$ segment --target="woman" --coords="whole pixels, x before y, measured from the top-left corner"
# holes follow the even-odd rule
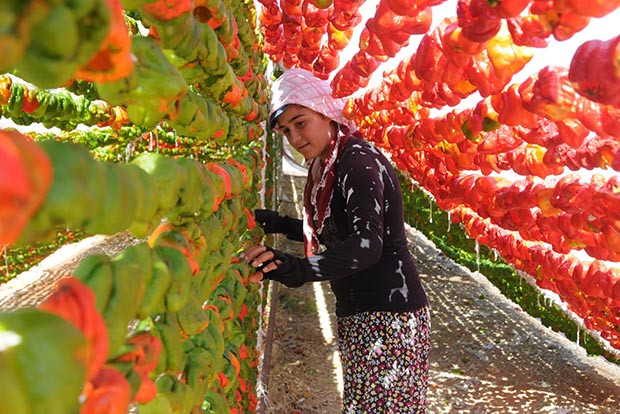
[[[272,279],[294,288],[308,282],[328,280],[335,295],[339,348],[344,374],[343,413],[425,413],[428,366],[430,319],[427,299],[412,258],[408,250],[403,219],[402,197],[397,176],[389,161],[369,143],[351,131],[355,129],[342,115],[343,101],[332,98],[329,84],[314,77],[310,72],[300,69],[289,69],[273,84],[270,123],[273,129],[283,134],[292,146],[304,156],[310,165],[304,195],[304,221],[281,216],[272,211],[256,210],[256,219],[267,233],[285,233],[289,239],[304,241],[306,258],[298,258],[262,245],[248,248],[241,255],[257,269],[250,280]],[[327,248],[319,250],[320,243]]]

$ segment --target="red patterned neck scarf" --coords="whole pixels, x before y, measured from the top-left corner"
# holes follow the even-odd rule
[[[325,221],[331,214],[330,205],[333,193],[333,189],[335,178],[335,170],[341,150],[344,147],[350,136],[348,127],[340,126],[337,138],[331,142],[329,151],[323,163],[321,159],[317,157],[310,162],[307,179],[304,191],[303,228],[305,255],[309,257],[317,253],[319,248],[319,241],[318,234],[322,232]]]

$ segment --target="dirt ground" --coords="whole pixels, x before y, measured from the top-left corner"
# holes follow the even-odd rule
[[[620,414],[620,368],[599,357],[588,357],[579,346],[547,328],[506,299],[480,274],[471,272],[448,259],[419,233],[411,228],[409,234],[410,245],[431,302],[432,322],[428,414],[457,413],[486,414],[521,413],[584,414]],[[337,371],[337,347],[335,337],[336,321],[333,315],[334,299],[328,284],[321,283],[321,290],[311,284],[293,290],[280,285],[268,390],[269,414],[336,414],[342,412]],[[281,211],[290,215],[297,215],[303,178],[284,176]],[[332,331],[332,336],[321,331],[316,296],[323,291]],[[301,255],[301,244],[278,239],[280,248]]]

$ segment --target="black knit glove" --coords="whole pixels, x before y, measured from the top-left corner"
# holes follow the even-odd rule
[[[266,234],[279,233],[285,233],[287,230],[287,220],[283,217],[279,215],[276,211],[264,209],[255,209],[254,212],[254,216],[257,222],[261,227]]]
[[[265,279],[275,280],[289,287],[298,287],[304,284],[304,274],[301,259],[298,258],[267,246],[266,249],[274,253],[274,259],[259,266],[256,270],[260,270],[269,263],[277,262],[277,269],[263,273]]]

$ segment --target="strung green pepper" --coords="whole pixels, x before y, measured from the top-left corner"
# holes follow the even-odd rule
[[[191,293],[191,289],[192,271],[186,257],[178,250],[171,247],[158,245],[154,247],[154,252],[167,264],[171,278],[171,282],[165,298],[167,312],[174,312],[178,311],[184,307],[188,301]]]
[[[106,308],[111,294],[114,278],[111,258],[106,255],[89,255],[81,261],[77,269],[73,272],[73,276],[80,280],[90,287],[95,297],[95,306],[101,315]]]
[[[116,164],[111,164],[107,163],[102,165],[105,172],[105,193],[100,205],[100,214],[93,215],[87,223],[85,227],[86,231],[92,234],[113,234],[128,229],[131,224],[134,220],[138,193],[141,183],[139,176],[132,174],[128,174],[128,170]]]
[[[185,306],[179,311],[175,313],[176,319],[180,327],[183,334],[187,337],[198,334],[206,329],[209,322],[208,316],[206,314],[196,296],[192,295]]]
[[[150,153],[142,153],[131,162],[146,171],[154,180],[158,197],[158,211],[165,214],[176,205],[179,199],[179,191],[185,184],[187,180],[187,173],[174,159],[160,154]]]
[[[50,414],[62,414],[79,411],[78,397],[86,379],[86,371],[85,362],[81,358],[85,351],[85,342],[83,334],[70,323],[55,315],[35,309],[21,309],[19,310],[0,314],[0,336],[7,339],[0,354],[0,361],[3,367],[0,371],[0,383],[8,386],[0,389],[3,412],[11,413]]]
[[[129,118],[133,123],[141,126],[152,128],[168,114],[172,114],[175,110],[177,103],[188,91],[188,87],[183,77],[167,58],[160,47],[151,38],[141,37],[132,37],[132,53],[135,57],[134,68],[130,76],[115,82],[97,84],[97,89],[101,97],[113,105],[126,105]]]
[[[166,294],[169,289],[171,281],[171,277],[170,272],[166,264],[155,252],[151,251],[152,276],[149,282],[145,283],[145,292],[138,310],[138,318],[144,318],[157,312],[165,312],[165,300]]]
[[[140,244],[126,249],[112,261],[114,280],[110,298],[103,314],[108,332],[108,336],[110,355],[114,357],[126,339],[129,322],[136,316],[145,288],[140,265],[142,261],[141,257],[146,257],[149,247],[145,244]]]
[[[30,34],[31,41],[23,57],[15,67],[19,76],[28,81],[42,88],[50,88],[62,86],[73,77],[77,69],[88,62],[91,56],[95,54],[108,32],[111,12],[105,0],[85,0],[80,2],[65,2],[52,6],[46,16],[32,25]]]

